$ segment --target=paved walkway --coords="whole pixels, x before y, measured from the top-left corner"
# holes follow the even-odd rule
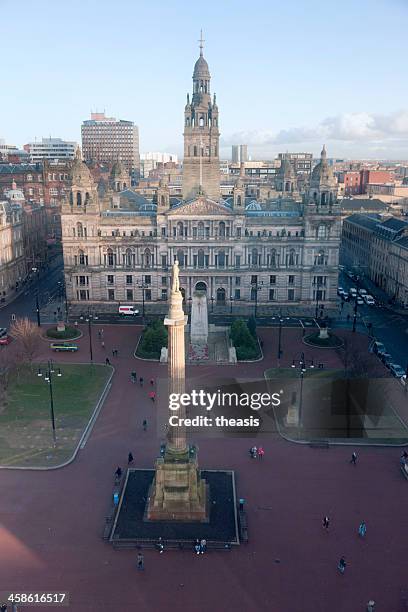
[[[198,612],[233,610],[253,612],[363,612],[367,601],[373,597],[380,611],[402,612],[401,591],[406,585],[406,544],[408,536],[408,520],[404,505],[408,484],[399,471],[399,450],[367,448],[358,451],[358,465],[349,465],[350,448],[313,449],[288,443],[272,435],[264,438],[265,458],[261,461],[250,460],[248,448],[254,440],[234,438],[200,440],[199,461],[202,468],[230,468],[236,470],[239,495],[247,499],[250,543],[230,552],[212,552],[198,557],[191,552],[145,552],[145,572],[136,571],[136,551],[115,551],[100,539],[113,485],[113,473],[118,464],[124,465],[129,449],[134,453],[136,467],[151,468],[159,450],[154,425],[154,407],[148,398],[148,389],[130,383],[129,372],[134,369],[147,380],[165,374],[165,366],[134,360],[132,356],[138,332],[134,326],[111,326],[104,329],[105,351],[95,339],[94,353],[97,361],[104,361],[106,352],[117,347],[119,356],[110,360],[116,368],[112,389],[86,447],[73,464],[61,470],[42,472],[0,470],[1,503],[0,508],[0,590],[42,590],[71,591],[71,611],[165,612],[179,610]],[[266,368],[276,366],[277,329],[261,331],[265,355],[265,362],[238,365],[233,371],[236,376],[257,376]],[[205,378],[232,372],[230,367],[190,366],[187,374]],[[285,330],[283,363],[290,365],[295,349],[295,336],[300,330]],[[76,355],[60,355],[58,361],[82,361],[88,357],[88,339],[86,335],[80,340],[81,350]],[[363,518],[368,526],[365,541],[358,539],[357,528]],[[343,554],[348,563],[345,574],[341,576],[335,567]],[[322,518],[326,513],[331,519],[329,532],[322,530]],[[143,418],[149,418],[149,431],[144,433],[141,426]],[[330,352],[326,363],[336,366],[335,352]]]

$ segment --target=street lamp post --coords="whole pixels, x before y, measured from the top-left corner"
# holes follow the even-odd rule
[[[232,316],[233,308],[233,299],[234,299],[232,295],[230,297],[230,313]]]
[[[356,290],[356,294],[354,307],[353,320],[352,333],[356,332],[357,313],[358,307],[358,300],[357,302],[359,295],[359,278],[357,275],[356,282],[356,286],[357,284]]]
[[[212,295],[210,299],[211,299],[211,311],[213,314],[214,306],[214,296]]]
[[[50,403],[50,413],[52,429],[54,448],[56,445],[56,434],[55,417],[54,408],[53,385],[53,379],[52,375],[55,373],[52,360],[49,360],[47,366],[44,377],[44,381],[48,383],[49,387]],[[57,376],[61,378],[62,374],[60,368],[58,368]],[[41,377],[44,375],[40,368],[38,371],[38,376]]]
[[[315,315],[315,319],[318,319],[318,309],[319,305],[320,289],[321,285],[319,284],[318,283],[316,290],[316,302]]]
[[[189,310],[190,320],[191,322],[192,306],[192,299],[191,295],[188,299],[189,305]]]
[[[85,320],[88,324],[89,345],[90,361],[93,366],[93,353],[92,334],[92,328],[91,324],[94,319],[97,319],[96,315],[93,314],[91,310],[91,306],[90,308],[89,306],[87,315],[85,316]],[[84,315],[81,314],[80,319],[82,320],[84,319]]]
[[[143,322],[144,324],[145,312],[145,291],[148,287],[149,289],[149,284],[144,282],[143,280],[138,283],[138,287],[142,289],[142,316]]]
[[[37,323],[38,327],[41,327],[40,309],[39,298],[39,269],[36,267],[32,267],[32,271],[36,276],[36,286],[37,284],[36,291],[36,309]]]
[[[258,294],[258,291],[262,289],[263,284],[262,280],[261,282],[258,286],[258,283],[251,283],[251,287],[255,292],[255,296],[254,315],[255,320],[257,316]]]
[[[299,403],[299,424],[302,425],[302,419],[303,397],[303,386],[304,376],[307,370],[305,356],[303,351],[299,361],[297,364],[295,359],[293,359],[291,368],[295,368],[298,367],[299,369],[300,384]],[[315,361],[311,360],[310,368],[313,369],[314,367],[314,362]]]

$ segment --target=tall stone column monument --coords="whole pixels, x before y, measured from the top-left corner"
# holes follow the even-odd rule
[[[186,437],[186,431],[184,426],[169,426],[164,456],[157,459],[155,469],[155,477],[149,492],[146,514],[147,520],[204,521],[208,519],[207,499],[208,495],[206,481],[200,478],[196,453],[191,454]],[[185,386],[185,326],[187,322],[187,317],[183,311],[183,299],[179,284],[179,268],[177,260],[172,269],[172,281],[169,312],[163,323],[168,327],[168,392],[180,394],[184,392]],[[177,413],[171,411],[172,415],[176,414],[181,420],[185,415],[185,408],[181,406]]]

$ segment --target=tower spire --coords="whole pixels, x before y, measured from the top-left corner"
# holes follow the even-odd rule
[[[199,45],[200,51],[200,55],[202,58],[203,54],[203,43],[205,42],[203,38],[203,32],[201,28],[200,33]]]

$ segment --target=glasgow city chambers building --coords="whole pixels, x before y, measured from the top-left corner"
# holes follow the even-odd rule
[[[336,300],[340,225],[337,185],[323,147],[320,163],[314,168],[307,189],[301,195],[297,190],[295,173],[290,163],[284,159],[273,184],[265,185],[254,194],[248,188],[246,176],[241,172],[228,195],[221,196],[219,150],[219,112],[215,96],[210,93],[210,71],[200,46],[200,55],[194,67],[192,97],[188,95],[184,113],[184,152],[182,197],[173,197],[167,177],[163,177],[151,198],[130,187],[130,180],[119,159],[114,165],[108,182],[96,184],[78,149],[72,169],[72,184],[62,207],[62,231],[66,292],[70,303],[106,304],[115,309],[120,304],[142,303],[142,299],[155,302],[168,300],[171,264],[177,257],[180,267],[180,283],[185,299],[190,299],[195,289],[205,290],[214,304],[243,303],[312,304],[316,302],[329,305]]]

